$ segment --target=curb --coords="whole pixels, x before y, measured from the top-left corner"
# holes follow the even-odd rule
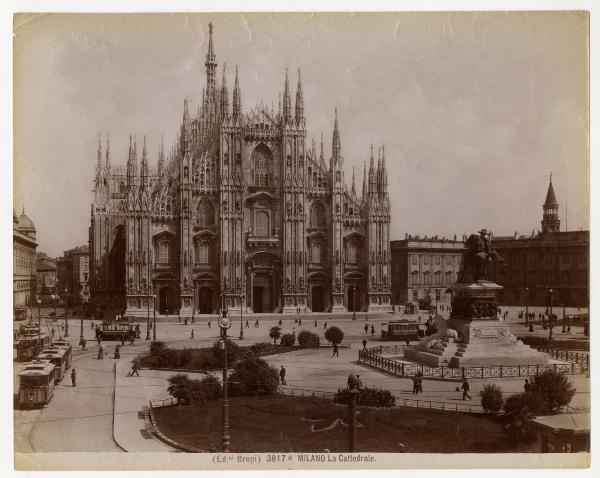
[[[115,414],[116,392],[116,380],[117,376],[116,369],[118,362],[115,362],[113,366],[114,379],[113,384],[113,392],[112,403],[113,407],[112,422],[112,438],[116,445],[124,452],[129,452],[123,447],[122,447],[115,437]]]
[[[162,442],[169,446],[181,451],[188,453],[208,453],[208,451],[197,448],[193,446],[178,442],[164,435],[157,427],[153,413],[153,408],[149,403],[148,409],[149,423],[154,435]]]

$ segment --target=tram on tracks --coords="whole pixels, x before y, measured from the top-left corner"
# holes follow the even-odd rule
[[[134,325],[132,322],[126,319],[104,320],[101,325],[100,329],[97,333],[97,337],[104,341],[105,340],[129,340],[132,338],[140,338],[139,326]]]
[[[49,402],[53,396],[56,382],[55,379],[55,365],[47,360],[35,360],[26,366],[24,370],[19,373],[19,384],[18,405],[25,407],[43,406]]]
[[[70,367],[70,358],[66,350],[62,348],[55,348],[57,349],[44,350],[37,356],[37,360],[48,361],[55,365],[55,383],[59,383],[63,379],[67,369],[67,364],[68,362]]]
[[[48,346],[43,349],[42,353],[53,352],[57,352],[64,351],[65,370],[67,370],[71,367],[72,355],[72,349],[68,346],[60,345],[55,342],[52,345]]]
[[[382,324],[381,338],[384,340],[396,340],[400,341],[409,340],[418,340],[422,333],[420,325],[418,323],[405,320],[399,320],[397,321],[390,321]]]
[[[45,346],[50,345],[51,341],[50,335],[43,331],[42,332],[37,324],[28,324],[21,326],[16,337],[17,360],[20,361],[29,361],[35,358]]]

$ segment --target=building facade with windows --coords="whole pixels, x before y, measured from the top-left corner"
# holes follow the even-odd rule
[[[244,111],[237,67],[231,98],[227,84],[225,68],[219,85],[211,24],[206,62],[206,83],[197,113],[192,116],[188,99],[184,101],[183,116],[175,144],[167,154],[161,144],[156,168],[150,168],[144,139],[139,169],[136,139],[131,138],[126,166],[112,166],[108,141],[104,152],[99,144],[90,230],[90,272],[92,301],[98,304],[122,302],[126,316],[145,316],[154,306],[160,314],[216,313],[221,307],[250,313],[312,311],[391,310],[390,210],[384,149],[375,157],[372,146],[368,171],[365,160],[362,193],[357,192],[353,175],[351,188],[345,183],[340,129],[336,112],[334,122],[330,156],[326,159],[322,136],[320,150],[307,138],[303,90],[300,72],[293,106],[287,72],[278,110],[261,105]]]
[[[551,179],[543,206],[543,212],[540,232],[526,236],[514,234],[513,236],[497,236],[493,238],[493,247],[506,261],[506,265],[493,264],[490,271],[490,279],[503,286],[499,299],[501,304],[548,306],[551,300],[554,307],[587,307],[589,303],[589,231],[560,231],[559,207]]]
[[[19,218],[13,210],[13,303],[14,319],[19,320],[24,319],[28,308],[36,304],[36,251],[37,247],[36,234],[36,230],[34,224],[24,211]]]
[[[450,303],[451,297],[446,291],[457,279],[465,249],[463,241],[434,237],[407,236],[404,240],[391,241],[392,267],[392,294],[393,302],[399,305],[408,302],[416,303],[420,300],[429,298],[432,304]]]
[[[39,297],[43,303],[47,303],[55,301],[57,298],[57,272],[56,259],[48,257],[46,253],[38,252],[36,261],[37,287]]]
[[[64,251],[63,256],[57,259],[56,263],[57,269],[57,290],[60,297],[66,297],[69,305],[79,304],[81,301],[81,292],[88,287],[90,276],[89,262],[90,262],[89,245],[83,245]]]

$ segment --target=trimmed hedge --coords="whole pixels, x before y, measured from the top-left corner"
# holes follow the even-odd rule
[[[366,387],[359,389],[359,394],[357,398],[357,405],[377,407],[395,407],[395,398],[389,390],[377,388]],[[348,404],[349,402],[349,388],[338,388],[333,400],[335,403]]]
[[[315,348],[320,346],[320,339],[318,335],[309,331],[304,330],[299,333],[298,338],[298,343],[301,348]]]

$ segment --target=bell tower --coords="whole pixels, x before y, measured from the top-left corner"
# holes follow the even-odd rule
[[[558,208],[559,206],[554,191],[552,183],[552,172],[550,175],[550,180],[545,202],[543,206],[543,218],[541,222],[542,228],[542,233],[551,233],[560,231],[560,222],[558,214]]]

